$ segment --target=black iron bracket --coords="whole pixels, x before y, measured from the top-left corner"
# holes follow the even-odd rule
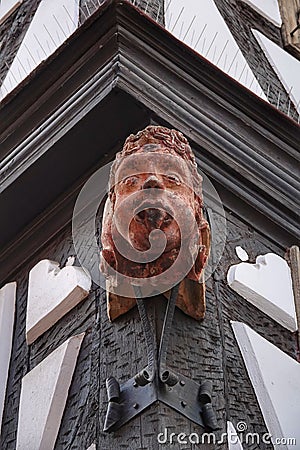
[[[206,381],[200,385],[194,381],[180,374],[174,373],[178,381],[175,385],[171,386],[161,382],[157,376],[153,381],[143,385],[139,385],[136,381],[136,377],[132,378],[120,386],[115,378],[112,377],[107,380],[107,387],[109,402],[104,429],[104,431],[109,432],[115,431],[128,422],[158,400],[177,411],[195,423],[208,430],[213,430],[217,429],[217,424],[211,401],[211,383]],[[117,395],[111,395],[112,386],[117,386]]]
[[[108,407],[103,431],[110,432],[115,431],[139,414],[155,402],[160,401],[177,411],[192,421],[208,430],[217,430],[217,423],[211,400],[212,385],[208,380],[200,384],[180,374],[170,370],[166,364],[167,349],[179,286],[177,285],[172,289],[165,316],[159,351],[157,357],[156,345],[140,290],[136,286],[137,302],[147,345],[148,366],[132,378],[120,386],[118,382],[114,377],[107,378],[106,382],[108,398]]]

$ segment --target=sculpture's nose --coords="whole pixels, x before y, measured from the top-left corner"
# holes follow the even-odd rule
[[[143,189],[151,189],[149,188],[163,189],[163,185],[161,181],[158,179],[156,175],[150,175],[145,181],[143,185]]]

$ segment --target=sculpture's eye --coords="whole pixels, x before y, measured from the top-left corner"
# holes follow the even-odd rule
[[[126,186],[131,187],[136,185],[138,181],[138,178],[135,176],[131,176],[124,178],[122,181],[122,183]]]
[[[181,180],[177,174],[169,173],[168,172],[167,177],[168,181],[173,184],[179,185],[181,184]]]

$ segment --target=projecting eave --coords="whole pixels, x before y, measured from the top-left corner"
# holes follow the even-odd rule
[[[34,251],[70,219],[76,194],[89,173],[111,158],[120,147],[127,135],[149,124],[152,120],[180,130],[188,137],[199,157],[202,168],[223,193],[226,205],[255,225],[261,226],[284,246],[295,242],[299,235],[299,147],[300,135],[298,125],[256,96],[177,40],[162,28],[127,2],[111,0],[84,23],[68,41],[0,104],[1,211],[0,241],[1,255],[7,262],[0,280],[4,279],[26,256]]]

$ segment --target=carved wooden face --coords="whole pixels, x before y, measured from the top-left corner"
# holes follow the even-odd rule
[[[202,214],[201,179],[193,165],[174,150],[163,143],[146,142],[130,154],[118,157],[114,169],[113,186],[110,186],[111,194],[106,203],[104,214],[101,239],[102,243],[102,254],[101,271],[111,278],[108,268],[113,268],[117,274],[136,279],[147,279],[151,283],[162,274],[174,268],[181,257],[189,268],[181,279],[178,271],[179,281],[185,277],[198,283],[209,252],[209,227]],[[162,293],[170,288],[163,289],[164,281],[160,281],[159,289]],[[184,311],[189,309],[185,304]]]
[[[104,220],[104,228],[102,233],[103,257],[119,272],[128,276],[143,277],[151,277],[166,270],[176,260],[182,240],[189,241],[189,249],[192,257],[198,249],[203,244],[201,236],[201,208],[200,201],[194,192],[191,174],[188,163],[175,153],[171,154],[163,145],[148,144],[144,146],[134,154],[123,158],[116,170],[114,192],[110,207],[109,220]],[[147,252],[147,263],[133,262],[129,254],[127,259],[124,251],[120,252],[116,249],[125,246],[124,240],[139,252]],[[160,242],[162,234],[158,234],[156,239],[153,230],[160,230],[165,236],[165,246],[162,256],[150,262],[149,258],[157,253],[156,240]],[[199,260],[188,275],[190,279],[198,280],[205,260]]]
[[[144,251],[150,248],[149,236],[152,231],[157,229],[162,230],[166,238],[165,254],[180,247],[181,235],[178,223],[178,214],[186,215],[186,211],[174,211],[174,206],[178,207],[183,203],[194,212],[194,196],[187,164],[178,156],[165,153],[163,147],[153,145],[145,146],[137,154],[126,157],[118,169],[116,175],[115,198],[115,210],[121,208],[124,201],[132,210],[132,219],[129,225],[129,233],[125,236],[136,250]],[[133,202],[127,200],[136,192],[144,192],[142,195],[132,197]],[[122,219],[121,217],[119,230],[122,234]],[[172,193],[172,201],[167,193]]]

